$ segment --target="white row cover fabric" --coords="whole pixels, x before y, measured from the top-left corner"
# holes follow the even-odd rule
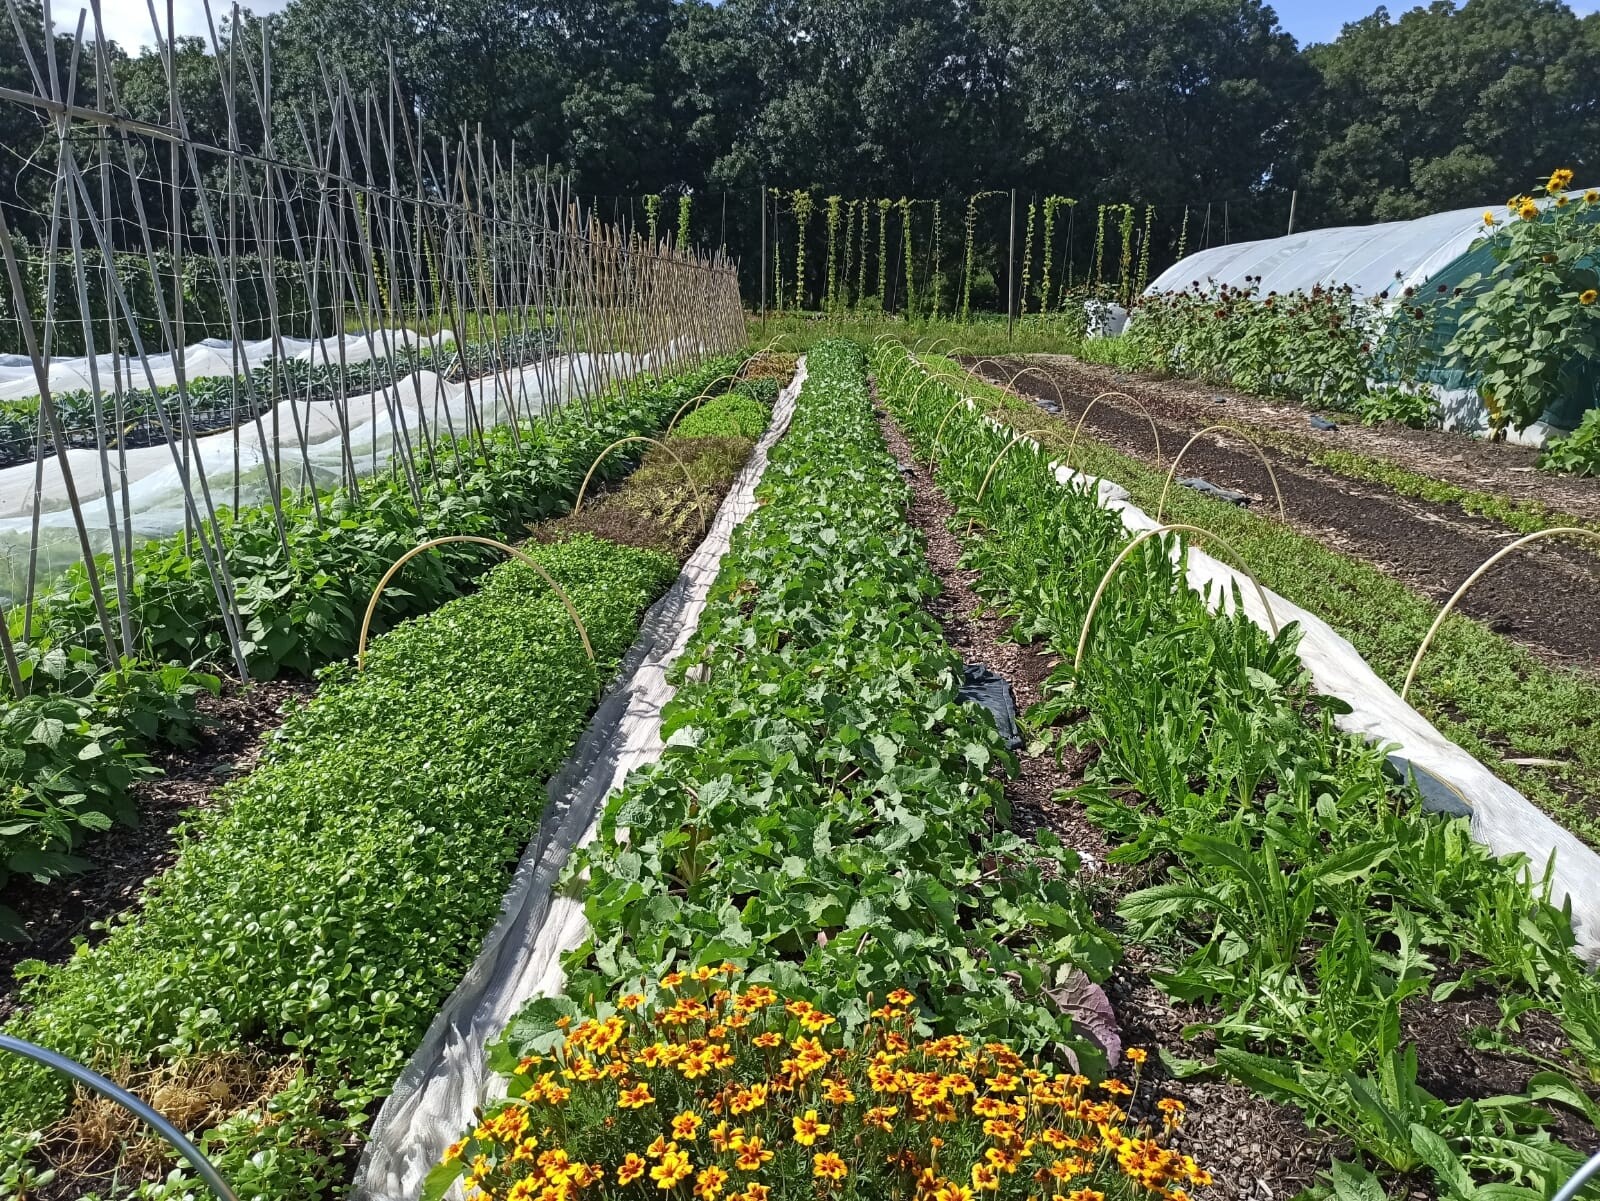
[[[1159,275],[1146,289],[1145,295],[1182,291],[1197,282],[1205,289],[1213,284],[1246,287],[1246,277],[1260,277],[1259,294],[1309,291],[1315,286],[1350,286],[1357,297],[1373,297],[1388,291],[1393,298],[1406,286],[1418,286],[1466,252],[1486,231],[1483,207],[1453,210],[1406,221],[1310,230],[1281,237],[1212,247],[1189,255]],[[1495,205],[1497,220],[1506,218],[1505,210]]]
[[[1552,863],[1551,902],[1558,906],[1570,901],[1578,953],[1590,964],[1600,962],[1600,856],[1439,731],[1378,676],[1349,641],[1314,614],[1263,587],[1272,617],[1280,627],[1297,621],[1304,631],[1297,650],[1318,691],[1345,701],[1352,712],[1335,720],[1340,729],[1393,749],[1393,756],[1411,765],[1425,790],[1433,777],[1471,810],[1470,825],[1473,838],[1501,857],[1518,853],[1528,856],[1535,878]],[[1272,628],[1250,578],[1195,546],[1188,546],[1184,573],[1191,588],[1205,596],[1211,608],[1230,607],[1237,586],[1245,615],[1264,630]],[[1160,524],[1131,502],[1130,495],[1120,484],[1051,462],[1058,483],[1094,494],[1097,505],[1116,513],[1131,534],[1157,529]],[[1037,454],[1041,450],[1036,440],[1027,439]]]
[[[768,452],[786,430],[807,371],[803,358],[792,381],[779,395],[770,424],[715,516],[711,528],[667,594],[649,612],[618,676],[567,763],[548,785],[549,800],[538,831],[521,859],[497,920],[472,967],[438,1014],[376,1118],[351,1191],[356,1201],[411,1201],[419,1195],[425,1177],[449,1146],[474,1120],[474,1109],[505,1093],[505,1082],[486,1067],[486,1048],[531,997],[556,995],[565,984],[560,958],[588,937],[582,901],[553,891],[572,849],[592,839],[605,799],[635,769],[658,760],[664,745],[660,736],[662,709],[674,693],[665,676],[696,628],[735,528],[756,509],[754,491],[766,468]]]
[[[287,401],[237,431],[224,430],[198,438],[193,446],[166,444],[127,450],[125,473],[115,453],[107,456],[118,529],[128,512],[136,542],[170,535],[184,529],[185,510],[182,462],[193,479],[199,464],[218,507],[238,502],[241,507],[270,502],[268,463],[281,463],[280,487],[327,489],[341,482],[346,440],[357,476],[372,476],[388,470],[405,433],[415,454],[426,446],[424,437],[466,433],[469,407],[484,428],[556,409],[581,393],[593,393],[607,379],[628,378],[666,360],[666,354],[577,354],[551,358],[516,370],[454,383],[430,372],[418,372],[382,390],[348,398],[344,403]],[[45,581],[82,558],[58,459],[52,455],[40,464],[24,463],[0,470],[0,596],[17,595],[27,570],[37,509],[39,541],[36,570]],[[106,473],[96,450],[69,450],[68,461],[95,552],[109,552],[112,521],[105,499]]]
[[[114,383],[113,369],[120,377],[124,388],[142,389],[175,385],[180,364],[186,380],[241,374],[274,358],[275,349],[271,339],[242,342],[237,347],[229,340],[206,339],[185,348],[183,354],[161,353],[148,355],[149,372],[136,356],[101,354],[93,357],[101,389],[110,392]],[[351,365],[387,356],[402,349],[425,345],[437,350],[454,342],[454,335],[447,330],[428,336],[403,327],[310,340],[287,337],[281,339],[283,357],[291,360],[336,365],[342,360]],[[36,373],[28,355],[0,355],[0,402],[26,399],[39,396]],[[46,376],[52,393],[92,389],[89,357],[53,357]]]

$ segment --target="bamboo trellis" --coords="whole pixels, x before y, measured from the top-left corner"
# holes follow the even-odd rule
[[[236,5],[224,37],[206,5],[210,55],[227,113],[222,146],[193,137],[180,94],[173,31],[149,11],[168,96],[164,121],[134,118],[121,95],[97,0],[69,33],[5,0],[11,35],[20,40],[31,88],[0,87],[0,107],[34,116],[39,138],[0,205],[0,349],[20,352],[0,365],[0,645],[13,688],[19,690],[13,621],[26,642],[35,603],[65,567],[82,563],[103,645],[132,654],[133,549],[144,537],[181,533],[216,594],[236,668],[244,672],[240,610],[226,556],[230,508],[268,507],[287,554],[285,500],[309,501],[320,523],[333,487],[360,498],[364,482],[389,473],[419,506],[429,483],[465,479],[466,463],[506,444],[487,432],[503,426],[514,449],[528,421],[562,404],[588,414],[599,397],[642,375],[662,376],[745,342],[735,264],[599,221],[562,181],[467,129],[433,130],[405,96],[391,63],[386,89],[359,92],[340,66],[318,62],[314,97],[279,95],[265,25],[257,46]],[[155,479],[172,484],[164,518],[142,500]]]

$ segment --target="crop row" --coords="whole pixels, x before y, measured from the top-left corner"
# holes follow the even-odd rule
[[[246,653],[254,673],[268,677],[284,669],[305,675],[354,652],[362,614],[379,578],[399,556],[430,536],[469,534],[503,538],[568,507],[594,457],[614,439],[657,431],[683,403],[737,364],[726,357],[668,381],[631,387],[584,415],[567,410],[513,432],[501,428],[487,433],[487,454],[463,442],[456,470],[422,484],[420,513],[405,482],[391,477],[370,481],[357,498],[342,490],[301,501],[283,499],[284,538],[269,505],[243,511],[229,522],[225,555],[245,622]],[[125,795],[129,781],[150,771],[144,752],[158,739],[181,744],[195,724],[194,699],[218,681],[182,665],[215,661],[225,652],[226,634],[206,567],[182,536],[142,544],[134,553],[131,622],[139,647],[136,660],[108,660],[81,570],[35,608],[31,642],[18,650],[30,694],[8,700],[0,724],[0,780],[10,799],[0,818],[0,885],[11,872],[47,880],[79,867],[71,852],[85,835],[132,816]],[[376,620],[377,629],[458,596],[489,561],[482,547],[455,543],[412,562],[386,592]],[[637,462],[636,443],[607,458],[597,478],[615,478]],[[0,906],[0,937],[5,934],[7,910]]]
[[[1539,865],[1496,859],[1470,838],[1467,821],[1424,813],[1414,793],[1391,777],[1383,750],[1336,731],[1341,701],[1314,693],[1296,654],[1296,626],[1270,637],[1237,613],[1211,613],[1174,564],[1171,541],[1150,540],[1130,557],[1106,591],[1082,666],[1057,668],[1032,719],[1042,738],[1094,748],[1084,782],[1063,800],[1082,806],[1117,848],[1112,856],[1142,885],[1120,898],[1123,935],[1150,948],[1154,980],[1174,999],[1203,1007],[1219,1047],[1212,1065],[1172,1052],[1167,1065],[1178,1072],[1221,1071],[1336,1131],[1357,1151],[1355,1162],[1335,1165],[1330,1186],[1342,1195],[1379,1195],[1368,1170],[1401,1175],[1430,1171],[1442,1196],[1545,1197],[1571,1173],[1579,1156],[1549,1134],[1559,1106],[1576,1125],[1600,1126],[1600,1111],[1589,1095],[1600,1080],[1600,991],[1574,954],[1570,919],[1527,883]],[[1019,447],[1001,459],[980,499],[982,481],[1009,438],[942,383],[920,388],[921,371],[897,348],[879,351],[876,364],[887,399],[924,454],[938,441],[937,482],[974,530],[963,564],[978,571],[978,593],[1014,622],[1019,640],[1043,639],[1071,662],[1096,585],[1128,540],[1121,522],[1084,491],[1057,485],[1045,456]],[[1482,1046],[1523,1064],[1527,1088],[1519,1095],[1438,1097],[1420,1082],[1431,1047],[1410,1041],[1419,1015],[1471,1026],[1486,1009],[1493,1016],[1476,1034]],[[1553,1050],[1522,1035],[1522,1023],[1539,1009],[1562,1031]]]
[[[452,381],[524,366],[551,354],[558,341],[553,331],[458,345],[398,347],[390,355],[345,364],[283,359],[255,366],[244,377],[204,376],[187,381],[183,393],[191,429],[201,434],[264,414],[279,400],[290,398],[299,403],[332,401],[385,388],[419,371],[433,371]],[[174,385],[128,388],[114,402],[107,370],[99,403],[101,418],[97,422],[95,394],[86,389],[74,389],[53,393],[51,399],[70,447],[96,448],[101,427],[110,432],[110,445],[142,446],[163,443],[159,415],[164,412],[176,427],[180,390]],[[0,468],[33,460],[39,431],[39,397],[0,402]],[[121,368],[136,381],[142,372],[139,362],[125,357]]]

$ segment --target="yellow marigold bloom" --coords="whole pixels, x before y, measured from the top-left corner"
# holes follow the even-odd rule
[[[902,988],[898,988],[888,993],[886,999],[896,1006],[909,1006],[915,998],[911,992]]]
[[[842,1158],[833,1152],[822,1152],[813,1157],[813,1177],[835,1182],[842,1180],[848,1175],[848,1169]]]
[[[831,1131],[831,1125],[818,1120],[818,1112],[814,1109],[808,1109],[804,1115],[792,1118],[792,1124],[795,1141],[802,1146],[812,1146],[818,1137],[826,1137]]]
[[[1524,201],[1518,210],[1518,216],[1525,221],[1534,221],[1539,215],[1539,210],[1537,205],[1533,200],[1529,199]]]
[[[976,1084],[966,1075],[962,1073],[953,1073],[942,1078],[942,1084],[951,1096],[965,1096],[972,1095],[976,1090]]]
[[[1001,1181],[1000,1173],[991,1165],[984,1163],[972,1165],[971,1172],[972,1187],[976,1190],[982,1192],[993,1192],[998,1191]]]
[[[722,1121],[710,1131],[709,1137],[714,1149],[720,1152],[726,1151],[730,1146],[743,1138],[744,1132],[743,1126],[730,1129],[726,1121]]]
[[[684,974],[680,972],[674,971],[663,977],[661,981],[662,986],[669,989],[676,989],[684,982],[686,978]]]
[[[660,1162],[651,1171],[651,1178],[661,1190],[670,1190],[692,1173],[692,1163],[686,1154],[675,1149],[663,1154]]]
[[[1600,293],[1593,289],[1588,289],[1581,293],[1579,297],[1579,303],[1585,306],[1593,305],[1600,297]]]
[[[743,1193],[736,1195],[736,1201],[768,1201],[770,1190],[767,1186],[757,1183],[751,1183]]]
[[[654,1103],[655,1099],[647,1083],[641,1083],[633,1087],[622,1091],[617,1099],[617,1107],[627,1109],[637,1109]]]
[[[620,998],[618,1002],[619,1007],[626,1011],[633,1011],[640,1007],[644,1002],[645,998],[642,994],[634,993],[629,993]]]
[[[1067,1201],[1105,1201],[1104,1193],[1089,1189],[1079,1189],[1068,1195]]]
[[[668,1141],[664,1135],[658,1135],[654,1142],[645,1151],[646,1156],[653,1159],[658,1159],[668,1151],[676,1149],[676,1144]]]
[[[1100,1084],[1101,1089],[1108,1094],[1115,1096],[1119,1095],[1123,1096],[1131,1095],[1132,1091],[1126,1084],[1119,1080],[1113,1079],[1107,1079]]]
[[[449,1145],[446,1150],[443,1157],[445,1162],[452,1162],[460,1158],[469,1140],[463,1139]]]
[[[1010,1175],[1016,1172],[1020,1164],[1021,1156],[1018,1150],[992,1147],[985,1150],[985,1158],[987,1162],[1003,1173]]]
[[[698,1131],[703,1123],[701,1118],[690,1111],[684,1111],[675,1116],[671,1123],[673,1138],[693,1141],[697,1139]]]
[[[647,1161],[631,1151],[618,1167],[616,1174],[618,1183],[622,1185],[628,1185],[641,1177],[647,1169]]]
[[[715,1165],[711,1165],[701,1171],[696,1178],[696,1183],[693,1194],[704,1201],[716,1201],[729,1178],[729,1174],[723,1169]]]
[[[1142,1065],[1147,1061],[1148,1055],[1146,1049],[1137,1048],[1129,1048],[1126,1053],[1127,1059],[1133,1064],[1137,1066]]]
[[[934,1201],[974,1201],[974,1192],[967,1186],[946,1180],[934,1195]]]
[[[825,1098],[829,1104],[838,1105],[844,1105],[853,1102],[856,1098],[853,1092],[843,1080],[834,1079],[826,1082],[825,1089]]]
[[[782,1045],[783,1039],[779,1033],[769,1031],[755,1036],[752,1040],[753,1045],[763,1048],[770,1048]]]
[[[746,1140],[742,1140],[737,1150],[736,1167],[743,1171],[757,1171],[766,1163],[774,1158],[774,1152],[765,1148],[762,1138],[758,1136],[753,1136]]]
[[[538,1183],[534,1177],[525,1177],[514,1184],[506,1196],[506,1201],[532,1201],[535,1196],[534,1190]]]
[[[862,1119],[865,1124],[886,1133],[892,1132],[893,1126],[891,1120],[899,1111],[898,1107],[892,1106],[875,1106],[868,1109]]]

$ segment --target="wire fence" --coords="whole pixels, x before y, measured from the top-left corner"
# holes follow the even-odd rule
[[[205,14],[228,134],[220,145],[191,136],[172,38],[150,12],[167,94],[163,121],[136,118],[122,95],[97,4],[69,33],[5,0],[30,86],[0,86],[0,118],[33,138],[8,138],[0,175],[0,630],[10,659],[14,613],[28,614],[43,587],[80,563],[107,648],[132,642],[112,627],[129,608],[135,544],[179,533],[212,582],[240,668],[238,610],[227,568],[229,513],[270,506],[283,536],[283,504],[308,498],[321,521],[328,489],[360,497],[364,481],[380,475],[400,480],[419,508],[428,481],[459,467],[461,454],[513,453],[529,420],[563,405],[582,408],[636,377],[669,373],[745,341],[735,264],[722,253],[703,254],[608,223],[557,179],[467,130],[435,131],[406,99],[392,69],[386,92],[356,91],[338,65],[318,63],[316,112],[275,93],[269,39],[252,46],[235,6],[224,38],[208,4]]]

